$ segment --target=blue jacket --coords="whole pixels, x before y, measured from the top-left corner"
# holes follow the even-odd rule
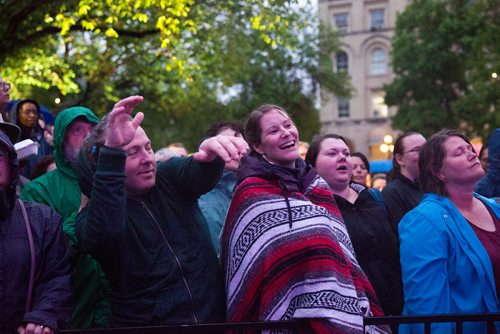
[[[236,183],[236,175],[234,172],[224,171],[222,178],[214,189],[199,198],[198,203],[207,222],[211,239],[217,254],[219,257],[220,251],[220,244],[219,237],[223,226],[225,222],[230,203],[232,199],[233,193]]]
[[[500,197],[500,128],[497,128],[492,134],[488,148],[489,165],[487,175],[480,179],[475,188],[476,192],[486,197]]]
[[[467,313],[492,313],[500,311],[491,262],[489,256],[469,224],[449,199],[433,194],[426,194],[420,204],[406,215],[399,224],[400,250],[405,302],[403,315],[413,315]],[[486,323],[464,323],[463,333],[486,333]],[[455,333],[455,324],[437,324],[432,326],[432,333]],[[476,194],[475,196],[488,205],[497,217],[500,217],[500,206],[493,201]],[[416,333],[423,333],[423,325],[413,325],[403,328],[401,332]]]

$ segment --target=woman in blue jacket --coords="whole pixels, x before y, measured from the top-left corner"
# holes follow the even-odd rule
[[[500,206],[495,201],[473,193],[474,185],[485,174],[469,140],[458,132],[451,130],[443,130],[434,135],[423,147],[419,158],[420,180],[425,196],[420,204],[406,215],[399,225],[400,247],[405,303],[403,314],[410,315],[423,314],[490,313],[499,312],[500,270]],[[486,333],[486,323],[464,323],[463,333]],[[432,333],[455,333],[455,324],[445,323],[432,325]],[[423,325],[412,325],[403,329],[412,333],[423,333]]]

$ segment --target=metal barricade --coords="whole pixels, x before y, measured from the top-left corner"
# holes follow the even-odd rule
[[[63,330],[59,333],[74,334],[128,334],[198,334],[214,334],[229,333],[233,334],[240,333],[260,333],[264,330],[287,330],[294,334],[298,334],[302,321],[300,320],[289,320],[287,321],[273,321],[251,322],[229,323],[219,323],[188,325],[176,325],[137,327],[108,328],[98,329],[72,330]]]
[[[213,334],[260,333],[265,330],[287,330],[295,334],[299,333],[299,330],[307,327],[306,320],[294,319],[296,320],[280,321],[246,322],[236,323],[213,323],[207,324],[152,326],[111,328],[76,330],[63,330],[59,333],[70,334],[116,334],[118,333],[131,334]],[[462,334],[463,330],[463,324],[470,322],[486,322],[487,326],[487,332],[483,334],[495,334],[495,322],[500,322],[500,313],[488,314],[457,314],[435,315],[399,316],[369,317],[364,318],[364,327],[372,325],[388,325],[391,327],[393,334],[398,334],[399,325],[408,324],[423,324],[425,334],[440,334],[431,332],[431,325],[439,323],[452,323],[456,324],[456,334]]]
[[[487,332],[483,334],[495,334],[495,321],[500,322],[500,313],[490,313],[488,314],[457,314],[435,315],[424,315],[402,316],[368,317],[364,319],[364,326],[375,325],[388,325],[391,327],[393,334],[398,334],[399,325],[404,324],[424,324],[424,334],[440,334],[436,332],[431,332],[431,324],[442,323],[452,323],[456,324],[456,334],[462,334],[463,330],[463,324],[469,322],[486,322],[487,326]],[[476,333],[480,334],[484,333]]]

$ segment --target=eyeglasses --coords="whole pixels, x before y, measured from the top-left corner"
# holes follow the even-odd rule
[[[10,90],[11,89],[11,85],[10,83],[2,82],[0,84],[1,89],[6,92]]]
[[[416,153],[416,154],[420,153],[421,149],[421,147],[416,147],[412,149],[407,151],[402,152],[402,154],[411,153]]]

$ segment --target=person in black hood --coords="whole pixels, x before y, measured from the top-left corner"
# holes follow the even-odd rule
[[[5,123],[1,119],[0,126],[0,256],[2,260],[0,267],[0,332],[36,333],[47,334],[55,333],[70,317],[72,306],[72,290],[70,282],[70,253],[68,240],[62,232],[60,216],[52,209],[41,204],[24,202],[17,199],[16,188],[19,178],[19,163],[13,144],[19,138],[20,129],[13,124]]]

